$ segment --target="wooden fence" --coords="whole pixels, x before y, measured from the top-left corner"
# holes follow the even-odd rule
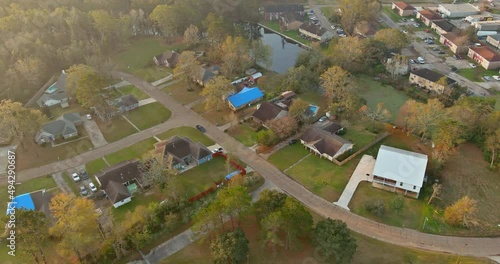
[[[333,161],[336,165],[341,166],[348,162],[354,158],[358,155],[379,142],[389,135],[389,133],[388,132],[384,132],[381,136],[371,142],[370,143],[359,150],[357,151],[353,154],[345,159],[341,161],[339,161],[335,159],[333,159]]]

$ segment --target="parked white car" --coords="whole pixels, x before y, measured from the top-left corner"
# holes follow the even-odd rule
[[[500,76],[498,76],[495,75],[491,77],[497,81],[500,81]]]
[[[73,181],[75,182],[79,182],[81,180],[79,174],[77,173],[73,173],[72,176]]]
[[[92,192],[96,192],[97,190],[96,185],[95,187],[94,183],[90,182],[92,183],[89,183],[89,187]]]
[[[476,68],[477,66],[473,63],[469,63],[469,64],[472,68]]]
[[[88,120],[92,120],[92,116],[90,114],[86,114],[87,121]]]

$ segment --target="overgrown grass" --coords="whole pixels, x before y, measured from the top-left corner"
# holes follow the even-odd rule
[[[257,142],[257,132],[255,132],[252,128],[245,124],[239,124],[234,126],[233,126],[228,130],[228,134],[233,137],[237,140],[242,143],[246,146],[250,147],[256,144]]]
[[[126,219],[127,213],[129,212],[133,212],[137,206],[143,206],[147,207],[151,202],[161,202],[161,198],[157,195],[151,192],[147,192],[149,193],[142,193],[136,196],[132,197],[132,198],[131,202],[125,204],[117,208],[112,208],[111,212],[112,212],[113,219],[119,223]]]
[[[126,116],[131,122],[141,130],[143,130],[167,121],[170,118],[171,114],[170,110],[164,107],[158,102],[154,102],[146,105],[144,105],[127,113]]]
[[[119,140],[137,132],[137,131],[130,123],[126,121],[123,117],[119,116],[119,117],[112,119],[109,123],[105,123],[98,120],[96,122],[104,137],[108,143],[110,143]]]
[[[129,95],[133,95],[139,100],[141,100],[149,98],[149,96],[133,85],[127,85],[129,86],[125,86],[118,88],[117,88],[122,94],[126,95],[131,94]]]
[[[217,157],[210,161],[204,163],[175,176],[178,178],[184,189],[184,192],[187,199],[196,195],[204,191],[209,188],[214,186],[214,182],[221,180],[227,175],[231,172],[237,170],[233,167],[231,165],[228,172],[225,159],[221,157]]]
[[[168,139],[173,136],[176,135],[180,137],[187,137],[191,139],[191,140],[195,142],[199,142],[208,147],[215,144],[215,142],[209,138],[204,134],[197,129],[193,127],[178,127],[173,129],[172,129],[160,134],[156,135],[156,136],[162,140],[164,140]]]
[[[191,88],[195,90],[190,91],[188,90],[189,86],[189,84],[184,81],[180,81],[175,83],[174,83],[162,88],[162,90],[174,98],[174,99],[182,104],[188,104],[193,102],[203,97],[200,94],[202,88],[200,88],[197,84],[193,83],[191,84]]]
[[[148,139],[144,140],[122,149],[116,152],[105,156],[107,161],[112,165],[117,163],[135,158],[141,158],[143,154],[150,150],[154,149],[154,145],[157,141],[153,138]]]

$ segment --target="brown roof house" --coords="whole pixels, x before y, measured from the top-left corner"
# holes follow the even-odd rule
[[[467,39],[463,39],[467,37],[465,36],[461,37],[453,33],[446,33],[441,35],[439,41],[450,49],[453,53],[458,54],[467,52],[468,48],[470,45],[469,41]]]
[[[174,68],[176,65],[178,61],[179,55],[177,52],[173,51],[165,51],[165,52],[154,57],[153,58],[154,63],[158,66],[162,66],[170,68]]]
[[[455,26],[446,20],[440,20],[436,21],[433,21],[431,25],[431,29],[433,29],[440,35],[451,32],[455,29]]]
[[[83,124],[83,121],[79,113],[75,112],[73,113],[67,113],[62,116],[56,120],[45,124],[41,127],[39,131],[35,137],[35,141],[39,144],[49,143],[54,141],[59,138],[66,139],[72,138],[78,136],[77,126]]]
[[[326,29],[316,25],[309,23],[303,23],[299,28],[299,33],[303,34],[308,37],[321,42],[330,39],[332,36]]]
[[[456,84],[456,81],[452,79],[437,72],[424,68],[415,71],[410,73],[409,82],[418,86],[440,94],[444,92],[450,91],[450,88]]]
[[[438,14],[429,10],[424,9],[417,11],[417,13],[416,18],[421,20],[426,26],[431,26],[431,23],[434,21],[443,20],[443,18]]]
[[[139,159],[124,161],[104,169],[95,175],[95,178],[99,185],[113,205],[114,209],[131,201],[133,195],[137,190],[138,186],[142,188],[142,181],[141,183],[142,175],[139,166],[140,162]]]
[[[267,128],[266,123],[267,121],[276,120],[280,119],[286,116],[287,116],[288,112],[286,106],[286,105],[281,104],[281,106],[277,104],[268,102],[264,102],[258,105],[257,104],[257,109],[252,115],[253,118],[255,122]]]
[[[492,69],[496,69],[500,68],[500,54],[496,52],[490,48],[486,46],[481,46],[477,47],[470,47],[467,55],[479,64],[484,68],[489,70]]]
[[[392,2],[392,10],[397,13],[401,16],[409,16],[414,14],[415,8],[411,5],[405,2]]]
[[[212,160],[212,152],[201,143],[195,143],[187,137],[182,138],[178,136],[174,136],[169,139],[165,141],[159,142],[155,144],[155,152],[163,154],[167,160],[171,160],[172,164],[171,163],[172,168],[182,171],[190,167],[196,166],[206,162]]]
[[[307,149],[323,158],[325,158],[332,161],[341,155],[345,153],[353,148],[353,144],[347,140],[329,131],[325,130],[315,127],[310,127],[300,138],[301,142]]]

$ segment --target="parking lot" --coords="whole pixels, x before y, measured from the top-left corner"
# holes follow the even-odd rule
[[[98,187],[90,178],[88,174],[85,169],[85,165],[82,165],[67,171],[64,175],[65,176],[70,178],[69,181],[65,181],[70,185],[72,184],[75,186],[68,186],[75,192],[79,192],[77,193],[83,197],[95,198],[102,193],[98,191]]]

